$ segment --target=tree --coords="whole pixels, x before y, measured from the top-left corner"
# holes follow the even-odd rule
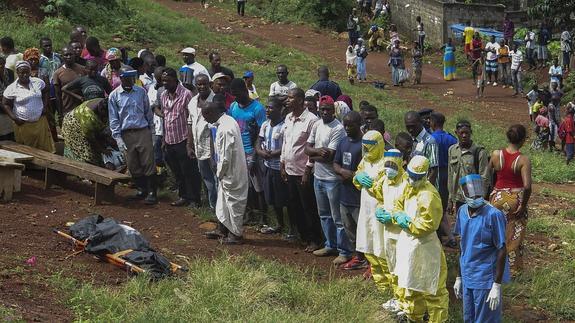
[[[528,9],[527,11],[530,17],[536,19],[542,19],[549,22],[552,27],[566,28],[572,31],[575,27],[575,1],[571,0],[536,0]]]

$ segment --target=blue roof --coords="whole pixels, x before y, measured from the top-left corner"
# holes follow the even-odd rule
[[[491,36],[495,36],[496,40],[499,40],[503,38],[503,32],[496,30],[492,28],[475,27],[473,28],[481,34],[489,37]],[[463,32],[466,26],[467,25],[461,24],[453,24],[449,26],[449,27],[454,35],[458,39],[463,37]],[[521,39],[514,39],[514,42],[520,44],[524,41]]]

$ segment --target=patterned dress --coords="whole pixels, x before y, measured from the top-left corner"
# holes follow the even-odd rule
[[[97,137],[105,130],[106,124],[102,122],[93,110],[89,106],[94,102],[102,99],[98,98],[84,102],[64,117],[62,128],[62,132],[65,142],[64,156],[71,159],[96,165],[103,166],[101,154],[96,148]]]

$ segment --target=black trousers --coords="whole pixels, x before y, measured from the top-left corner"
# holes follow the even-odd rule
[[[245,6],[245,1],[238,1],[237,4],[237,11],[238,15],[244,16]]]
[[[188,201],[200,204],[201,200],[201,178],[197,162],[197,159],[190,159],[187,154],[186,144],[187,140],[180,143],[172,145],[165,145],[165,158],[168,166],[174,175],[178,186],[179,193],[179,197]]]
[[[302,240],[307,243],[314,242],[320,245],[323,240],[321,226],[317,208],[315,196],[313,188],[313,175],[310,176],[310,179],[307,185],[301,185],[301,176],[294,176],[288,175],[289,202],[288,213],[291,224],[295,224]]]

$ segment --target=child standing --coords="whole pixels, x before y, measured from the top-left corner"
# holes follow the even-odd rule
[[[531,91],[528,92],[526,96],[528,103],[529,112],[530,120],[532,123],[534,121],[533,112],[533,107],[536,102],[538,97],[539,97],[538,87],[537,85],[533,85]]]
[[[357,60],[357,55],[352,45],[347,46],[346,55],[346,61],[347,73],[349,82],[353,85],[357,74],[356,68]]]
[[[568,165],[573,158],[575,151],[575,128],[573,116],[575,112],[573,109],[568,109],[565,117],[562,123],[559,128],[559,136],[564,144],[565,146],[566,162]]]
[[[482,97],[483,97],[484,89],[485,88],[486,76],[485,58],[482,54],[482,56],[474,62],[476,74],[477,74],[477,82],[476,80],[477,88],[477,93],[476,98],[478,99]]]

